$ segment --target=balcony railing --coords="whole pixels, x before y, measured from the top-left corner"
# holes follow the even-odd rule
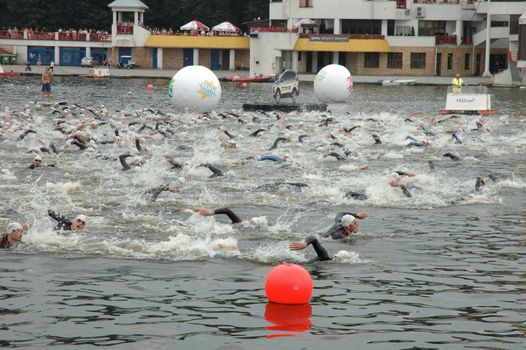
[[[117,34],[122,35],[133,35],[133,24],[119,24],[115,27],[117,27]]]
[[[297,33],[298,29],[277,28],[261,27],[251,27],[250,30],[251,33],[258,32],[267,32],[284,33],[289,32],[293,33]]]
[[[55,40],[55,33],[53,32],[35,32],[27,31],[27,39],[30,40]]]
[[[22,31],[8,30],[0,30],[0,38],[3,39],[23,39],[23,33]]]
[[[58,40],[71,41],[86,41],[87,37],[87,33],[67,32],[59,32],[58,35]]]
[[[462,2],[459,0],[413,0],[413,3],[418,4],[459,4]]]
[[[436,45],[452,44],[456,45],[456,41],[457,39],[456,35],[453,35],[444,34],[440,35],[436,35],[435,38]]]
[[[333,36],[336,37],[343,37],[347,36],[350,39],[385,39],[384,35],[362,34],[314,34],[300,33],[299,36],[301,38],[310,38],[311,36],[315,36],[320,37],[318,36],[329,37]]]

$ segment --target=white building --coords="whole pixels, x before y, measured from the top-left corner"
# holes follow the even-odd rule
[[[526,1],[492,1],[489,6],[491,30],[487,32],[488,3],[469,0],[399,0],[393,1],[369,0],[270,0],[270,28],[255,28],[251,31],[250,56],[250,74],[268,74],[280,72],[284,68],[291,68],[303,73],[315,73],[323,66],[330,63],[338,63],[346,65],[354,75],[376,75],[451,76],[458,72],[466,76],[477,76],[489,72],[493,74],[509,69],[514,82],[519,78],[517,72],[517,54],[519,50],[518,25],[520,16],[526,12]],[[489,36],[490,60],[486,61],[486,45]]]

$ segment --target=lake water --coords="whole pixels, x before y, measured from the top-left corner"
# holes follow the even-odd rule
[[[234,112],[237,116],[212,114],[209,120],[174,111],[167,96],[168,80],[116,79],[96,81],[57,77],[53,87],[55,100],[91,107],[99,114],[104,104],[112,123],[122,126],[122,144],[98,145],[96,150],[81,151],[74,145],[59,155],[43,153],[43,164],[58,163],[59,168],[28,169],[33,159],[32,150],[50,142],[60,148],[66,137],[54,129],[61,114],[33,110],[35,120],[6,123],[6,112],[1,112],[0,163],[0,226],[3,233],[10,221],[34,223],[17,248],[0,252],[1,348],[84,348],[105,347],[128,349],[329,349],[525,349],[526,339],[526,198],[526,135],[525,131],[526,91],[518,89],[492,89],[500,114],[491,117],[463,116],[449,120],[436,112],[444,107],[446,88],[430,86],[396,87],[356,85],[351,103],[329,105],[330,113],[289,113],[281,124],[273,113],[241,112],[243,102],[270,100],[271,84],[252,84],[245,90],[234,84],[223,84],[223,97],[217,112]],[[268,303],[264,291],[265,278],[272,268],[284,261],[302,264],[312,275],[314,290],[310,304],[290,306]],[[291,253],[287,244],[324,231],[333,224],[335,213],[346,210],[370,213],[352,240],[339,241],[322,238],[321,242],[330,254],[344,250],[343,257],[330,262],[305,264],[314,254],[313,249]],[[39,92],[38,78],[0,79],[0,110],[16,111],[33,104]],[[73,219],[79,213],[89,217],[85,231],[55,232],[45,213],[50,208]],[[150,155],[144,166],[124,172],[115,156],[134,150],[133,139],[139,134]],[[254,218],[249,225],[231,225],[224,216],[207,217],[174,211],[180,207],[230,208],[244,219]],[[410,199],[387,183],[396,170],[415,171]],[[151,131],[163,117],[146,112],[138,118],[133,112],[147,106],[188,124],[160,124],[168,138]],[[163,192],[153,204],[141,193],[162,183],[180,187],[180,193]],[[114,139],[109,122],[89,131],[98,141]],[[249,158],[261,154],[289,155],[286,163],[258,162]],[[64,124],[75,128],[81,119],[94,117],[92,113],[76,109]],[[227,137],[217,129],[222,126],[236,137],[237,149],[224,149],[219,142]],[[229,251],[221,258],[215,254],[217,242],[239,245],[239,252]],[[300,103],[316,101],[311,84],[301,85]],[[405,148],[408,136],[431,142],[428,148]],[[213,178],[202,162],[219,167],[226,176]],[[180,170],[170,170],[166,157],[176,157],[185,166]],[[350,189],[368,195],[364,201],[344,197]],[[478,193],[474,189],[476,176],[486,177],[487,185]],[[276,137],[291,138],[269,151]],[[451,142],[453,130],[460,134],[463,144]],[[305,188],[276,184],[281,182],[302,182]],[[441,156],[447,152],[458,154],[460,162]],[[30,124],[35,133],[17,139]],[[326,155],[332,151],[344,156],[343,162]],[[384,143],[375,146],[371,134],[378,134]],[[260,128],[266,129],[255,138],[249,135]],[[342,130],[359,125],[349,136]],[[145,88],[150,82],[157,88],[150,93]],[[485,130],[472,131],[480,121]],[[127,122],[141,121],[127,128]],[[335,122],[324,123],[329,115]],[[297,136],[307,135],[300,144]],[[432,159],[435,170],[427,166]]]

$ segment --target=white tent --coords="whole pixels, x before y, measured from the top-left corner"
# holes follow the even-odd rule
[[[291,27],[294,28],[299,28],[300,26],[305,27],[310,27],[317,26],[317,24],[314,20],[310,19],[302,19],[300,20]]]
[[[241,30],[239,28],[230,22],[229,21],[225,21],[213,27],[212,28],[213,31],[224,32],[228,32],[233,33],[238,32]]]

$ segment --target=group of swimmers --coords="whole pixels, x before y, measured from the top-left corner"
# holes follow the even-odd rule
[[[30,135],[38,138],[38,147],[29,150],[34,154],[33,161],[29,168],[33,170],[46,167],[61,167],[59,163],[43,163],[43,155],[58,155],[64,152],[88,152],[92,157],[120,164],[122,171],[129,171],[136,167],[140,167],[150,160],[151,152],[142,144],[147,140],[164,139],[175,139],[177,135],[176,130],[187,125],[191,122],[174,115],[148,109],[139,110],[131,113],[124,113],[120,119],[103,106],[97,110],[76,104],[69,106],[58,106],[53,108],[50,114],[55,117],[54,124],[54,131],[63,137],[63,144],[52,143],[32,128],[32,111],[28,107],[22,112],[10,112],[3,115],[0,138],[13,140],[18,143]],[[251,120],[255,123],[261,122],[258,118],[274,118],[275,124],[249,133],[251,137],[258,137],[276,127],[281,132],[268,151],[275,150],[283,144],[294,142],[289,131],[294,128],[299,134],[296,140],[300,144],[311,136],[305,129],[302,121],[295,126],[287,122],[286,117],[280,114],[268,115],[261,116],[253,115]],[[322,236],[323,238],[342,239],[349,237],[359,229],[358,221],[367,218],[367,212],[340,212],[336,216],[334,225]],[[392,187],[399,188],[405,197],[412,198],[412,190],[419,189],[409,180],[418,176],[415,172],[407,170],[395,170],[386,182]],[[354,160],[353,153],[345,148],[342,140],[330,130],[327,135],[329,146],[322,149],[323,157],[332,157],[339,161]],[[48,216],[56,221],[56,230],[81,230],[85,228],[87,219],[85,215],[79,215],[71,220],[49,209]],[[315,261],[329,261],[334,257],[327,253],[316,236],[310,235],[303,241],[290,243],[289,248],[293,250],[302,250],[311,245],[317,254]],[[249,161],[264,162],[287,163],[290,159],[288,154],[263,153],[232,160],[233,165],[242,165]],[[11,223],[8,227],[7,233],[1,237],[0,248],[6,248],[14,245],[21,240],[23,231],[28,229],[28,224]],[[242,219],[229,208],[222,208],[213,210],[202,208],[179,208],[179,212],[188,211],[204,216],[226,214],[234,224],[243,223]],[[161,183],[156,187],[142,191],[149,201],[154,203],[163,192],[177,193],[181,190],[176,186]],[[216,114],[206,113],[198,116],[193,122],[206,124],[214,119],[234,118],[241,124],[245,123],[244,116],[233,112]],[[219,145],[226,150],[238,147],[236,136],[224,127],[219,127]],[[133,143],[133,148],[127,152],[114,156],[105,152],[105,145],[120,146]],[[429,141],[408,136],[405,147],[427,148],[432,146]],[[211,178],[220,178],[224,176],[224,172],[214,165],[206,162],[195,165],[209,169]],[[165,156],[170,169],[177,171],[189,165],[176,158]],[[282,185],[301,190],[309,185],[301,182],[279,182],[266,185],[275,188]],[[102,140],[93,134],[101,127],[111,127],[113,138]],[[360,200],[368,200],[367,194],[354,189],[345,192],[344,197]],[[331,129],[337,122],[333,116],[323,115],[319,127],[325,129]],[[354,131],[362,126],[358,125],[340,131],[344,136],[352,139]],[[373,134],[371,147],[378,147],[385,144],[378,134]],[[477,177],[475,191],[481,191],[487,181],[482,177]],[[460,160],[459,156],[451,152],[447,152],[437,159],[448,158],[454,161]],[[450,132],[455,143],[462,143],[459,130]],[[432,119],[431,126],[449,121],[456,122],[454,117],[440,120]],[[476,128],[471,131],[479,132],[484,128],[482,120],[476,120]],[[365,164],[359,167],[359,171],[370,171],[369,165]],[[423,135],[434,135],[431,131],[422,126]],[[428,163],[429,169],[434,169],[434,163],[432,159]],[[180,149],[184,149],[187,145],[179,145]],[[408,122],[414,121],[409,116]]]

